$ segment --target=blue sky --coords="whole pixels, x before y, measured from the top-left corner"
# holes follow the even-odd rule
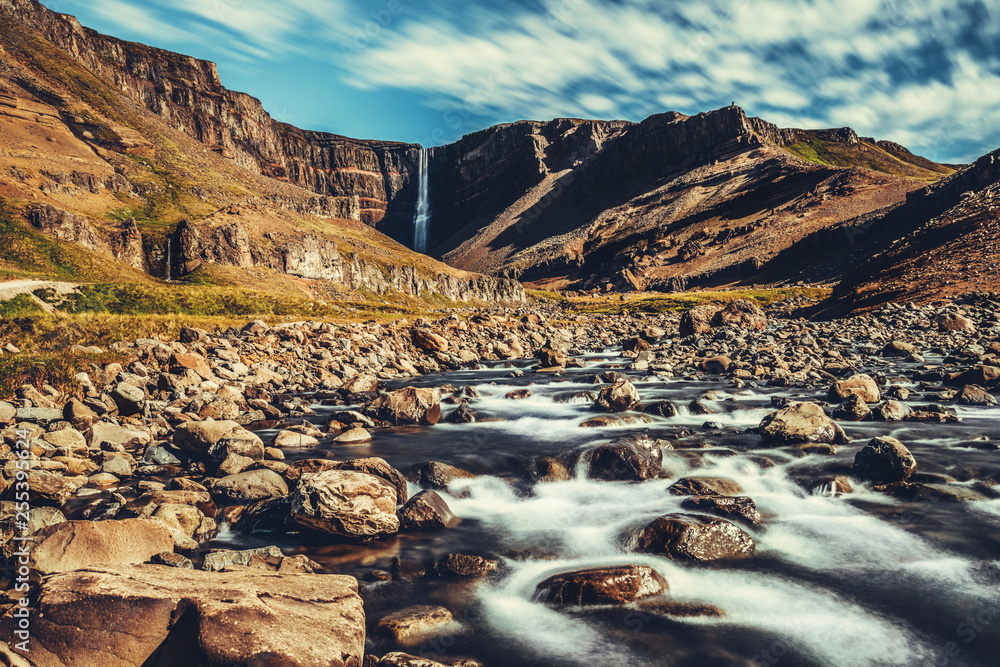
[[[1000,6],[995,2],[951,0],[708,0],[678,3],[637,0],[470,0],[449,3],[405,0],[49,0],[49,8],[77,16],[83,24],[105,33],[216,61],[225,86],[258,96],[274,117],[301,127],[354,136],[438,145],[493,124],[527,118],[542,120],[564,116],[637,120],[669,109],[691,114],[738,102],[750,114],[790,127],[853,127],[861,134],[895,141],[938,161],[968,161],[1000,146]]]

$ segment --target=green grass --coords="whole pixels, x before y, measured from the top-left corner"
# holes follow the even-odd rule
[[[26,294],[22,294],[12,299],[4,301],[0,301],[0,319],[12,318],[35,314],[43,312],[43,310],[36,301]]]
[[[537,300],[545,302],[552,302],[556,303],[564,301],[565,297],[556,291],[548,290],[527,289],[526,292],[529,296]]]
[[[0,238],[4,239],[0,247],[0,274],[11,277],[18,277],[75,281],[109,281],[131,277],[131,273],[123,275],[121,265],[115,265],[107,260],[76,245],[58,240],[41,233],[23,220],[24,204],[0,197]]]
[[[818,300],[827,297],[833,291],[827,288],[812,288],[797,287],[751,290],[715,291],[690,292],[658,296],[642,296],[625,301],[616,300],[618,297],[574,297],[566,300],[574,311],[601,314],[616,314],[626,312],[633,312],[654,314],[685,311],[697,305],[712,304],[722,305],[736,299],[745,299],[753,301],[763,308],[778,302],[794,298],[805,298]]]
[[[912,162],[867,142],[850,145],[842,142],[808,138],[783,148],[788,151],[806,160],[817,164],[839,168],[851,168],[860,167],[904,177],[927,181],[935,181],[954,171],[915,156]]]

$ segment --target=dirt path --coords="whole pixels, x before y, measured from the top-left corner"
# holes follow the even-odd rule
[[[74,283],[51,281],[25,280],[13,280],[15,281],[0,282],[0,301],[12,299],[21,294],[32,294],[35,290],[43,288],[51,288],[58,295],[63,295],[74,291],[79,285]],[[51,313],[56,311],[53,307],[32,295],[33,299],[47,312]]]

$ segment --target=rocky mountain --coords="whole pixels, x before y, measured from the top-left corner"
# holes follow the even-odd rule
[[[316,284],[293,283],[292,288],[318,294],[355,292],[441,295],[452,299],[521,300],[524,292],[516,282],[471,274],[411,252],[370,227],[384,217],[388,206],[405,188],[418,147],[386,142],[369,142],[299,129],[273,121],[253,97],[223,88],[214,64],[101,35],[30,0],[0,0],[0,220],[3,224],[6,249],[0,253],[1,269],[49,275],[72,263],[70,275],[82,280],[113,276],[105,257],[143,274],[176,280],[198,270],[202,278],[221,269],[253,270],[257,278],[273,282],[277,275]]]
[[[0,58],[0,116],[10,129],[0,164],[4,215],[36,232],[113,257],[133,269],[169,279],[218,266],[258,270],[332,283],[349,290],[428,292],[452,297],[519,298],[515,279],[534,287],[589,291],[674,290],[709,284],[837,280],[884,251],[882,244],[915,220],[930,220],[958,204],[953,193],[970,174],[914,155],[898,144],[859,136],[849,128],[814,130],[780,128],[732,106],[691,116],[668,111],[637,122],[572,119],[507,123],[471,134],[454,143],[426,150],[430,213],[428,252],[456,269],[405,251],[413,242],[421,146],[306,131],[272,120],[256,98],[224,88],[212,63],[99,34],[31,0],[0,0],[3,54]]]
[[[711,281],[738,279],[756,274],[765,261],[810,233],[902,200],[907,193],[952,172],[951,168],[915,156],[896,144],[858,137],[850,128],[813,131],[778,128],[733,106],[689,117],[674,112],[653,116],[638,124],[565,119],[544,123],[523,121],[471,134],[455,144],[433,149],[430,170],[433,253],[462,268],[513,276],[537,286],[558,288],[679,289]]]
[[[909,194],[905,201],[850,221],[836,228],[803,240],[784,257],[787,263],[807,257],[812,266],[825,266],[843,276],[831,299],[822,309],[828,316],[870,310],[889,301],[933,302],[967,293],[996,291],[1000,283],[1000,150],[996,150],[941,182]]]

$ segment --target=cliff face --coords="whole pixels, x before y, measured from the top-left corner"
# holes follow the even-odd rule
[[[90,282],[144,280],[131,268],[156,277],[180,280],[200,269],[198,280],[320,295],[365,300],[374,295],[403,294],[500,303],[524,301],[524,289],[514,281],[466,273],[406,249],[364,223],[384,216],[388,203],[406,196],[411,158],[415,162],[419,150],[400,144],[362,141],[301,130],[272,121],[253,98],[223,89],[212,64],[104,37],[27,0],[0,0],[0,219],[12,247],[0,252],[0,268],[34,274],[68,272],[70,277]]]
[[[75,60],[184,133],[248,169],[313,190],[320,195],[358,198],[358,219],[373,224],[383,219],[391,202],[395,200],[411,180],[418,147],[401,143],[357,140],[325,133],[303,131],[272,119],[255,97],[223,88],[214,63],[106,36],[82,26],[75,18],[50,11],[33,0],[0,0],[0,12],[40,32],[45,38],[72,56]],[[408,211],[400,216],[412,215],[412,204],[407,201]]]

